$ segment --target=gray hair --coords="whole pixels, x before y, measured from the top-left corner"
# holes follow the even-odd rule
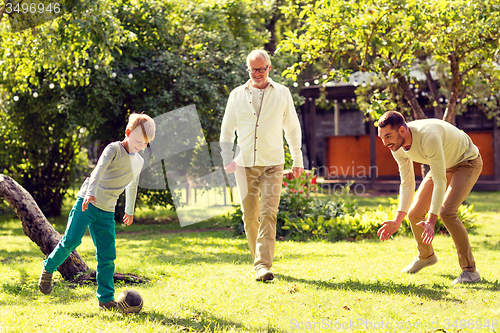
[[[262,56],[265,60],[267,65],[269,66],[271,65],[271,61],[269,56],[267,52],[264,50],[254,50],[248,54],[246,61],[247,67],[250,67],[249,63],[251,58],[257,58],[258,56]]]

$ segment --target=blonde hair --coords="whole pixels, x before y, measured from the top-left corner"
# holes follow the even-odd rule
[[[252,58],[256,58],[260,56],[264,58],[266,62],[266,63],[269,67],[271,64],[271,62],[269,54],[264,50],[252,50],[248,55],[246,60],[247,66],[248,67],[250,67],[250,61]]]
[[[129,116],[129,120],[126,129],[130,130],[131,132],[137,128],[140,127],[147,143],[153,140],[155,136],[155,123],[153,119],[147,115],[142,113],[141,114],[133,113]]]

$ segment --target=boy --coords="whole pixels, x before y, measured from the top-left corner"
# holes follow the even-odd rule
[[[146,147],[148,143],[154,139],[155,133],[155,123],[150,117],[144,114],[132,114],[129,119],[124,140],[111,143],[105,148],[97,164],[90,177],[86,179],[77,195],[77,200],[69,215],[65,235],[44,262],[38,285],[40,290],[44,294],[50,294],[53,288],[52,275],[76,247],[80,245],[86,229],[88,227],[96,249],[97,265],[97,297],[99,301],[99,307],[106,309],[112,309],[116,307],[116,303],[114,299],[114,261],[116,257],[114,212],[117,200],[121,193],[126,190],[126,201],[125,214],[123,220],[126,225],[132,224],[139,177],[144,161],[138,152]]]

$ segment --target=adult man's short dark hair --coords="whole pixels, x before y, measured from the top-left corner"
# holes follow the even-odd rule
[[[402,125],[404,128],[408,128],[407,127],[404,116],[400,113],[396,111],[389,111],[385,113],[384,113],[378,122],[378,126],[379,128],[383,128],[390,124],[391,128],[392,129],[399,129]]]

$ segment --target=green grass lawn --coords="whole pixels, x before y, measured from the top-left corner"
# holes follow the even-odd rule
[[[427,332],[442,329],[447,332],[470,331],[500,332],[500,267],[497,262],[500,245],[500,193],[473,192],[466,201],[476,206],[479,227],[470,236],[476,261],[484,281],[475,285],[455,286],[450,284],[460,271],[453,242],[449,236],[438,235],[433,242],[439,263],[414,275],[401,274],[400,270],[416,256],[415,243],[411,237],[399,236],[385,243],[372,239],[355,242],[303,242],[281,241],[276,245],[274,270],[277,278],[268,284],[254,282],[251,259],[245,239],[233,237],[232,231],[216,230],[206,232],[164,233],[167,229],[180,229],[173,223],[152,223],[128,229],[120,226],[119,231],[134,231],[130,233],[118,233],[116,271],[143,276],[150,282],[140,285],[116,285],[116,296],[123,290],[131,288],[139,291],[145,300],[143,311],[135,316],[97,310],[94,285],[79,286],[67,283],[56,272],[54,290],[50,296],[41,295],[36,286],[44,255],[23,233],[20,222],[12,215],[0,215],[0,332],[175,332],[198,331],[276,332],[377,331],[398,331]],[[85,236],[78,251],[90,267],[95,268],[95,251],[90,237]],[[372,207],[388,203],[388,197],[363,198],[356,198],[362,207]],[[144,210],[142,218],[149,219],[158,214],[168,217],[171,213]],[[51,220],[59,231],[64,231],[65,217]],[[217,227],[215,220],[201,225],[191,225],[192,229]]]

